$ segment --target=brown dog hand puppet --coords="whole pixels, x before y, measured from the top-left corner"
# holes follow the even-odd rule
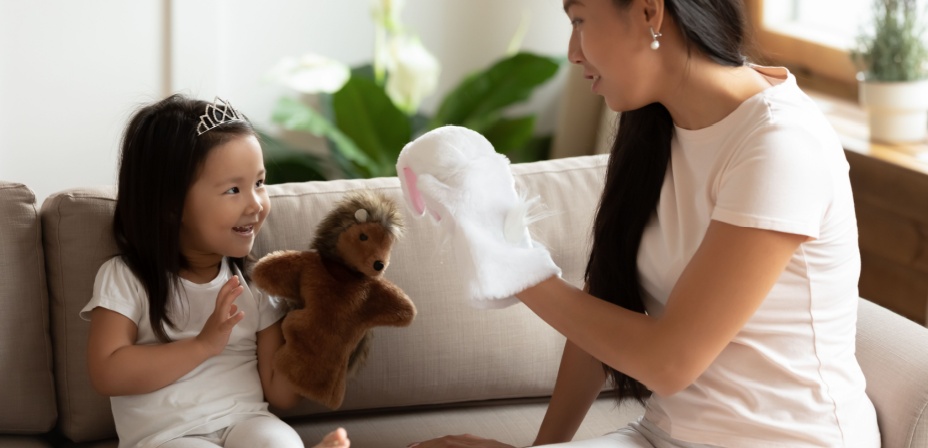
[[[403,230],[402,218],[393,202],[381,194],[366,190],[349,193],[319,224],[310,251],[279,251],[268,254],[257,262],[252,271],[252,282],[269,294],[288,299],[294,308],[283,319],[282,328],[285,342],[276,352],[274,360],[275,369],[286,376],[300,394],[333,409],[340,407],[344,398],[347,377],[358,370],[367,357],[372,328],[376,326],[408,326],[415,317],[416,309],[407,295],[382,275],[388,265],[392,246]]]

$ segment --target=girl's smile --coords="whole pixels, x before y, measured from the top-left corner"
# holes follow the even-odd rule
[[[248,237],[249,238],[254,236],[254,230],[256,224],[251,224],[245,226],[235,227],[234,226],[232,230],[238,234],[244,237]]]

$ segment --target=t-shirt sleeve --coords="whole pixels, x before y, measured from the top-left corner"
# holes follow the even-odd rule
[[[89,321],[93,309],[99,307],[105,308],[126,316],[138,325],[144,312],[145,291],[140,282],[125,263],[117,256],[103,263],[99,269],[95,278],[92,297],[88,303],[80,312],[80,318]]]
[[[801,127],[770,126],[761,129],[749,139],[749,143],[734,155],[722,172],[719,178],[716,206],[711,215],[712,219],[743,227],[751,227],[803,235],[818,239],[822,220],[833,197],[834,186],[833,182],[834,170],[825,154],[830,148],[825,148],[823,141]]]
[[[263,330],[283,318],[287,312],[288,308],[285,300],[266,293],[262,290],[252,284],[250,289],[256,301],[258,312],[258,331]]]

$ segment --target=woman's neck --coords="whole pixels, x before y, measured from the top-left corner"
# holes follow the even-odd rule
[[[668,109],[676,126],[684,129],[695,130],[706,128],[720,121],[731,113],[747,99],[766,89],[770,84],[760,73],[748,66],[733,67],[723,66],[700,56],[694,55],[676,73],[683,74],[676,80],[670,80],[671,87],[659,101]]]

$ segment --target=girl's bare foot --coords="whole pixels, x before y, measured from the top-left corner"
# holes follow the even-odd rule
[[[326,435],[322,441],[313,448],[347,448],[350,446],[350,442],[347,436],[347,432],[342,428],[339,428]]]

